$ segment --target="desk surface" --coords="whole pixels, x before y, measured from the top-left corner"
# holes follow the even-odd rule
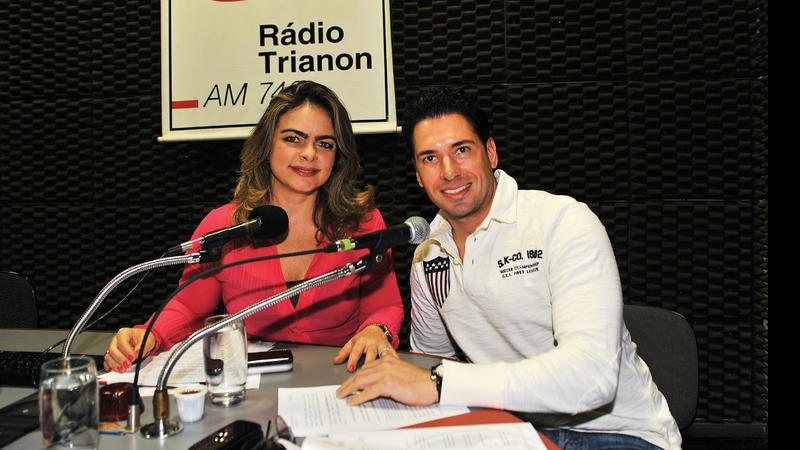
[[[237,419],[244,419],[259,423],[266,430],[267,422],[277,414],[277,389],[281,387],[300,387],[341,383],[349,376],[343,365],[332,365],[332,359],[338,348],[322,346],[297,344],[281,344],[292,350],[294,358],[293,372],[262,374],[259,390],[247,390],[245,401],[235,407],[223,408],[212,406],[207,400],[205,410],[205,417],[197,423],[183,424],[183,432],[162,440],[151,440],[143,438],[139,434],[122,436],[100,435],[99,449],[138,449],[187,448],[213,431]],[[65,337],[67,330],[26,330],[0,329],[0,348],[7,350],[39,350]],[[86,332],[79,337],[73,347],[73,353],[103,354],[112,333],[106,332]],[[38,429],[8,445],[5,449],[42,449],[41,434]],[[31,388],[8,387],[0,386],[0,407],[36,391]],[[411,353],[400,353],[402,359],[424,366],[433,365],[437,358]],[[152,423],[152,397],[144,397],[145,410],[141,419],[143,424]],[[171,415],[177,417],[174,398],[170,397]]]

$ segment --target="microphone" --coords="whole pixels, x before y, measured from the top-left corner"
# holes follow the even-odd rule
[[[402,243],[418,244],[426,239],[430,231],[430,226],[426,220],[418,216],[412,216],[402,224],[394,226],[360,236],[338,240],[330,244],[324,248],[324,252],[339,252],[357,249],[368,248],[382,252],[391,247]]]
[[[153,414],[154,422],[140,428],[140,434],[146,439],[165,438],[180,432],[182,428],[181,422],[170,419],[169,399],[167,386],[169,377],[179,358],[196,342],[236,321],[242,320],[251,315],[302,292],[360,272],[370,266],[370,261],[384,255],[366,255],[353,262],[347,263],[341,267],[307,280],[291,288],[255,303],[219,321],[206,326],[196,331],[180,343],[175,346],[162,367],[157,378],[156,389],[153,395]],[[219,268],[206,270],[194,276],[199,278],[219,270]],[[167,301],[176,295],[181,286],[168,297]],[[237,264],[242,261],[238,261],[230,264]],[[151,322],[151,327],[155,318]]]
[[[218,248],[231,240],[246,236],[251,236],[257,238],[270,239],[283,235],[288,229],[288,215],[282,208],[272,205],[263,205],[253,209],[249,215],[249,220],[243,223],[208,233],[199,238],[187,241],[179,245],[174,246],[167,250],[166,255],[182,254],[190,250],[209,250]]]

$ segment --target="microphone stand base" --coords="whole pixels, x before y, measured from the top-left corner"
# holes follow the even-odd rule
[[[126,425],[123,431],[128,434],[135,433],[140,429],[141,424],[140,420],[141,412],[140,408],[138,404],[128,405],[128,417]]]
[[[161,420],[157,420],[153,423],[145,425],[140,428],[140,432],[144,438],[151,439],[159,439],[171,436],[182,431],[180,423],[174,420],[163,419]]]

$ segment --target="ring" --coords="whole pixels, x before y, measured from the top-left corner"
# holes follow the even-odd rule
[[[388,346],[383,348],[378,352],[378,357],[380,358],[386,352],[388,352],[392,350],[392,348]]]

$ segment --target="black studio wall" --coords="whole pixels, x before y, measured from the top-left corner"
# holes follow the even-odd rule
[[[621,272],[626,302],[670,307],[687,317],[697,332],[701,371],[697,424],[735,424],[747,433],[758,433],[768,421],[768,44],[767,0],[669,1],[414,1],[394,1],[391,8],[397,106],[400,117],[407,99],[426,86],[449,84],[471,89],[492,109],[502,168],[519,179],[521,186],[571,195],[588,203],[600,216],[611,235]],[[162,250],[186,239],[206,212],[231,197],[241,140],[157,144],[160,127],[159,2],[56,1],[0,2],[0,137],[0,268],[21,272],[32,280],[39,298],[40,326],[68,328],[105,283],[123,268],[157,257]],[[397,135],[359,135],[365,181],[377,187],[379,203],[390,224],[414,214],[430,218],[435,212],[415,182],[406,150]],[[154,272],[124,305],[96,329],[112,329],[144,319],[175,285],[178,269]],[[398,248],[395,253],[398,276],[406,301],[410,248]]]

